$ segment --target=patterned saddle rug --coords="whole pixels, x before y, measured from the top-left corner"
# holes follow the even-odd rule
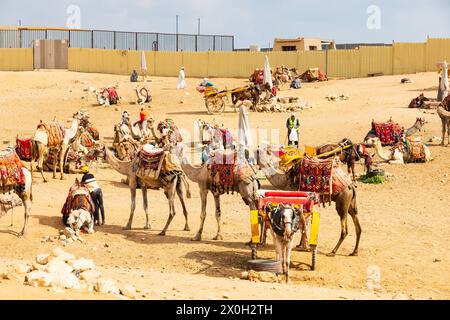
[[[72,210],[78,210],[83,209],[93,214],[95,210],[95,206],[88,189],[84,187],[74,184],[70,189],[64,205],[61,211],[62,215],[69,215]]]
[[[418,141],[414,141],[409,139],[405,139],[404,141],[398,143],[391,148],[392,155],[394,153],[397,148],[400,152],[405,153],[408,155],[408,162],[425,162],[426,160],[425,150],[425,146],[422,142]]]
[[[212,180],[211,191],[220,194],[228,193],[234,193],[236,185],[239,181],[243,181],[246,183],[250,183],[255,177],[255,173],[251,166],[247,162],[237,163],[237,152],[231,151],[216,151],[216,152],[210,164],[210,169]]]
[[[93,147],[95,143],[94,139],[91,135],[91,134],[87,132],[83,132],[80,137],[81,141],[81,144],[88,149],[92,148]]]
[[[321,201],[323,203],[328,202],[331,204],[332,197],[335,196],[341,192],[347,187],[352,184],[352,181],[348,174],[341,169],[339,165],[339,161],[337,158],[325,159],[323,160],[313,157],[306,156],[302,161],[300,167],[300,173],[301,177],[300,182],[300,191],[314,192],[320,195]]]
[[[18,155],[15,152],[12,148],[0,151],[0,187],[3,194],[10,191],[15,190],[19,192],[23,191],[25,186],[25,177],[22,170],[24,166]]]
[[[382,145],[392,145],[396,143],[400,140],[403,135],[403,131],[399,124],[395,123],[391,120],[384,123],[380,123],[372,122],[372,129],[375,133],[376,137],[380,139]]]
[[[62,142],[64,138],[65,133],[65,129],[58,121],[54,121],[49,124],[41,123],[43,124],[38,125],[38,129],[36,132],[33,140],[38,141],[47,146],[51,148],[59,146]]]
[[[166,119],[166,120],[159,123],[157,127],[158,131],[163,134],[165,135],[167,134],[169,138],[169,142],[171,143],[182,142],[182,137],[179,131],[179,130],[172,119]]]
[[[16,138],[16,152],[20,159],[24,161],[30,161],[32,156],[31,154],[32,152],[32,138],[28,139],[22,139]]]
[[[141,178],[145,178],[158,179],[160,174],[163,162],[165,157],[165,153],[163,149],[157,148],[151,149],[149,145],[145,145],[139,152],[137,162],[137,168],[136,175]]]

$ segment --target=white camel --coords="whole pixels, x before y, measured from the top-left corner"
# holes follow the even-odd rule
[[[395,146],[391,151],[385,151],[382,146],[381,141],[377,138],[371,138],[370,141],[374,147],[377,154],[381,159],[390,163],[391,164],[403,164],[414,161],[416,159],[411,159],[409,153],[400,145]],[[433,160],[431,152],[427,146],[423,145],[423,151],[425,156],[424,161],[428,162]]]

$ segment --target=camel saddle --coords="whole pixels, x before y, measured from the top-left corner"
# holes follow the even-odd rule
[[[81,141],[81,144],[88,149],[90,149],[94,146],[95,142],[93,137],[92,137],[90,133],[86,132],[83,132],[80,137]]]
[[[379,138],[383,146],[388,145],[392,145],[396,143],[400,140],[403,135],[403,130],[398,123],[395,123],[391,120],[383,123],[372,122],[372,129],[375,133],[376,137]]]
[[[31,154],[32,152],[32,143],[31,145],[32,138],[28,139],[22,139],[16,138],[16,146],[15,150],[20,159],[24,161],[30,161],[32,156]]]
[[[331,204],[332,198],[341,192],[347,187],[352,184],[351,178],[340,168],[338,159],[336,158],[326,159],[322,160],[315,157],[304,156],[306,157],[301,160],[300,171],[301,178],[300,181],[300,191],[314,192],[320,195],[321,201],[323,203],[329,202]]]
[[[425,162],[426,155],[425,154],[425,146],[422,142],[418,141],[414,141],[410,139],[406,139],[403,141],[398,143],[391,148],[392,155],[394,153],[397,148],[400,152],[405,153],[408,155],[408,162]]]
[[[159,177],[164,159],[166,155],[163,149],[153,147],[152,145],[147,144],[139,151],[137,159],[135,165],[137,165],[136,171],[136,175],[140,178],[148,178],[152,179],[157,180]]]
[[[95,205],[88,189],[75,183],[70,189],[68,195],[61,211],[62,215],[68,215],[74,210],[78,210],[83,209],[93,214],[95,210]]]
[[[2,193],[5,193],[14,190],[19,191],[19,192],[24,190],[25,182],[25,177],[22,169],[24,166],[22,162],[19,157],[12,148],[8,148],[8,149],[0,151],[0,186]]]
[[[33,140],[37,141],[51,148],[59,146],[62,142],[64,138],[65,133],[65,129],[58,121],[54,121],[49,124],[43,123],[39,125],[34,137]]]
[[[212,177],[212,184],[211,188],[212,192],[220,194],[229,193],[234,193],[236,185],[240,181],[244,181],[245,183],[249,183],[255,178],[255,173],[253,169],[246,160],[245,161],[238,163],[237,158],[237,152],[229,150],[217,150],[214,155],[209,165],[211,177]]]

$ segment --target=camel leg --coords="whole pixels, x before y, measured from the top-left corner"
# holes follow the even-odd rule
[[[213,239],[214,240],[223,240],[223,238],[221,234],[221,215],[220,200],[220,196],[214,197],[216,210],[215,212],[218,229],[217,234]]]
[[[446,122],[448,122],[444,119],[441,119],[442,125],[442,137],[441,146],[444,146],[444,142],[446,131]]]
[[[25,208],[24,217],[24,223],[22,231],[17,235],[20,237],[21,237],[25,235],[28,222],[31,206],[31,202],[28,198],[26,201],[23,197],[22,200]]]
[[[202,233],[206,216],[206,210],[207,200],[208,190],[206,189],[201,189],[200,192],[200,194],[202,205],[200,220],[200,227],[196,235],[193,239],[195,241],[201,241]]]
[[[57,155],[56,150],[51,150],[53,151],[49,151],[49,153],[53,154],[53,179],[56,179],[56,169],[57,161],[56,157]]]
[[[45,177],[44,175],[43,164],[45,156],[45,152],[44,152],[43,148],[38,146],[38,155],[37,164],[39,168],[41,175],[44,181],[44,182],[48,182]],[[33,167],[33,164],[32,165]]]
[[[123,229],[127,230],[131,230],[132,224],[133,219],[136,205],[136,194],[137,184],[136,177],[129,177],[129,185],[131,196],[131,204],[129,220],[125,228]]]
[[[354,250],[350,255],[351,256],[358,256],[358,249],[361,235],[362,231],[357,214],[357,212],[350,212],[350,214],[354,223],[356,232],[356,238],[357,236],[356,243]]]
[[[145,230],[150,230],[151,228],[149,220],[148,205],[148,199],[147,188],[145,185],[141,184],[141,188],[143,199],[143,206],[146,218],[146,223],[144,227]]]
[[[342,243],[348,234],[347,222],[347,218],[351,202],[349,200],[348,202],[343,199],[339,199],[336,203],[336,209],[339,215],[341,223],[341,235],[339,240],[336,246],[333,250],[328,256],[333,257],[334,257]]]
[[[188,213],[185,201],[185,194],[182,181],[181,180],[176,189],[176,191],[180,200],[185,218],[185,226],[184,231],[190,231],[190,229],[188,221]]]
[[[61,147],[59,161],[60,176],[60,180],[64,180],[64,159],[67,148],[68,147],[64,145],[62,146]],[[54,170],[56,170],[56,165],[55,168]]]
[[[175,177],[171,184],[170,184],[165,192],[167,198],[169,202],[169,216],[165,226],[161,233],[159,235],[163,236],[166,235],[167,230],[169,226],[176,214],[175,209],[174,201],[176,192],[176,187],[178,183],[178,177]]]

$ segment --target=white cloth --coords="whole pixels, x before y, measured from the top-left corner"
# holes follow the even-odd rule
[[[252,133],[249,124],[248,118],[248,114],[245,106],[241,105],[240,107],[238,137],[238,153],[240,161],[245,159],[245,150],[250,149],[253,144]]]
[[[447,94],[444,95],[444,97],[448,95],[449,88],[448,73],[448,66],[447,62],[444,62],[443,67],[442,75],[440,85],[441,90],[447,93]]]
[[[185,74],[184,70],[180,70],[178,81],[177,89],[185,89],[187,85],[186,84],[185,78]]]
[[[142,51],[141,58],[141,70],[143,71],[147,71],[147,65],[145,53],[146,52]]]
[[[292,129],[290,134],[289,136],[289,140],[292,142],[298,142],[298,133],[297,129],[293,128],[295,129]]]
[[[269,84],[270,90],[272,90],[273,86],[272,74],[271,73],[269,61],[267,54],[265,57],[264,72],[264,84]]]

